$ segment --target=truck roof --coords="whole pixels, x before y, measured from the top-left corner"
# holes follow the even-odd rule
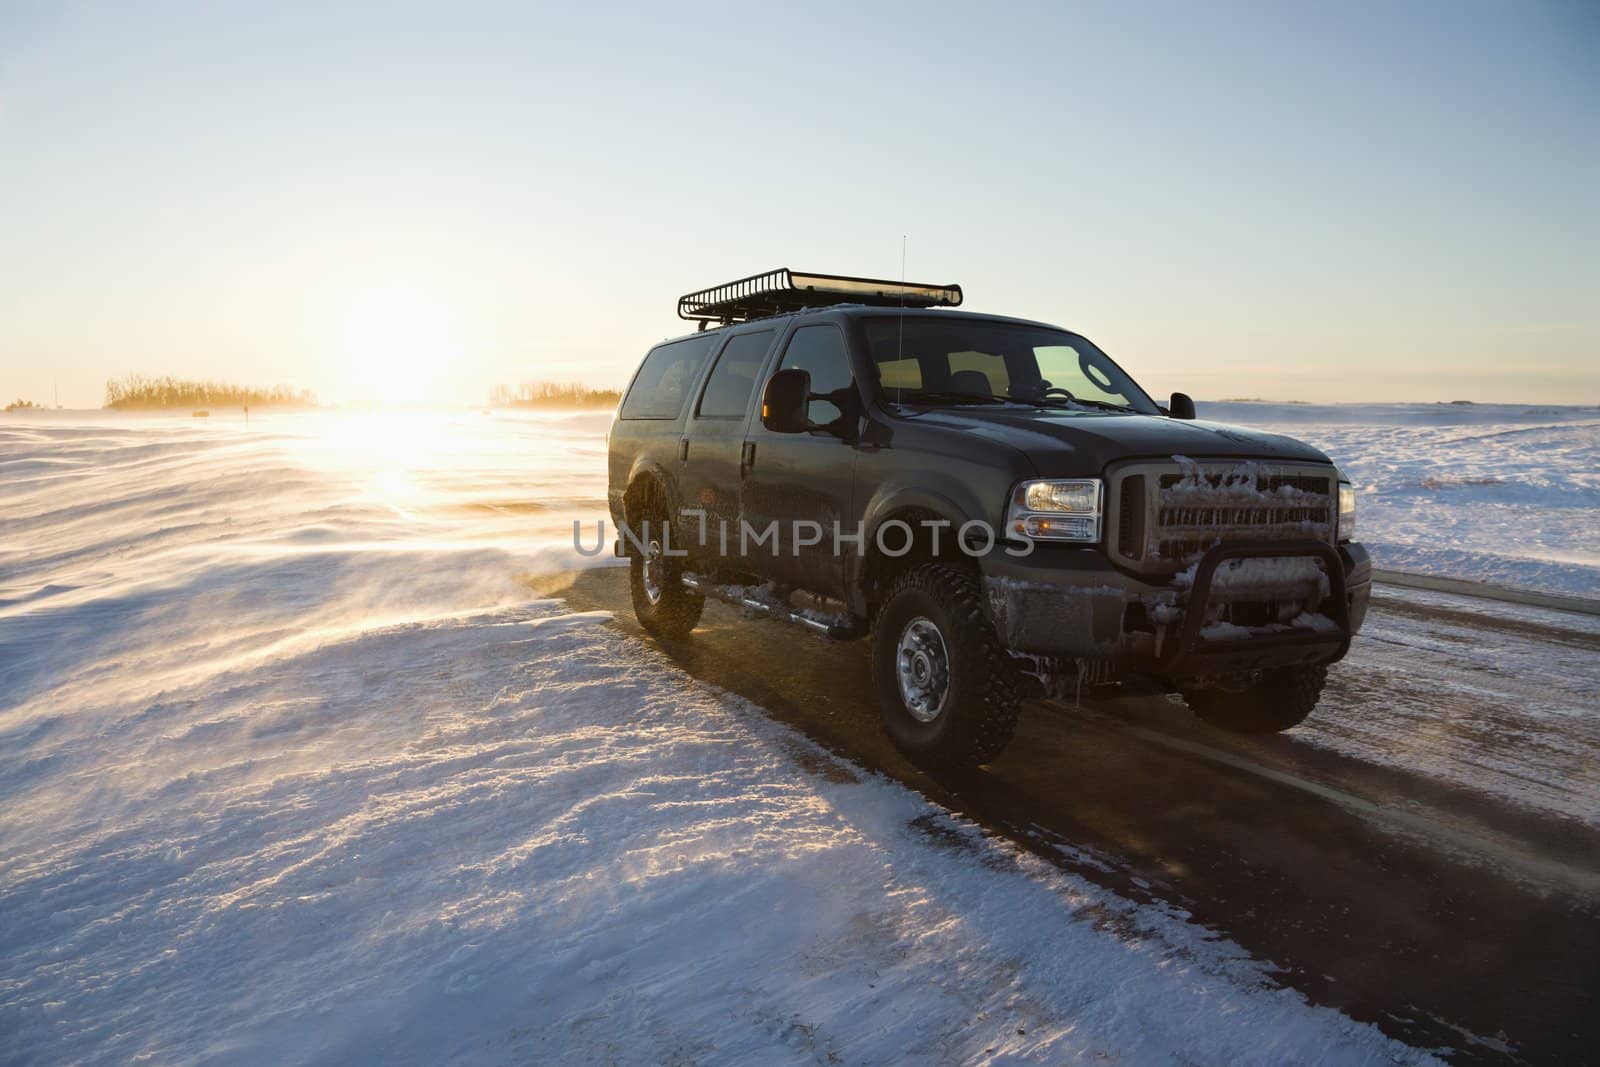
[[[1022,318],[977,312],[960,311],[943,308],[900,308],[892,306],[843,303],[822,307],[783,312],[722,325],[705,324],[697,331],[661,339],[658,344],[672,342],[747,327],[758,327],[801,319],[824,321],[870,317],[896,317],[902,315],[909,319],[957,319],[967,321],[986,321],[1074,332],[1055,324]]]

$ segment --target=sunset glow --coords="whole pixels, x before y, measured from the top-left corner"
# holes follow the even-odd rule
[[[414,405],[428,402],[436,385],[447,376],[462,353],[451,311],[425,291],[409,286],[398,285],[364,290],[352,300],[344,316],[342,344],[353,399],[358,403],[389,405]]]
[[[696,22],[667,7],[598,19],[581,6],[491,5],[475,16],[358,3],[242,19],[227,5],[193,5],[182,18],[123,6],[28,5],[1,19],[0,228],[9,254],[0,265],[0,383],[5,398],[97,408],[108,380],[131,373],[311,390],[323,403],[481,405],[495,386],[547,380],[619,389],[649,344],[684,330],[673,309],[679,294],[774,267],[888,278],[906,277],[961,284],[967,310],[1018,315],[1082,331],[1158,395],[1184,389],[1202,400],[1600,402],[1600,322],[1591,309],[1597,273],[1594,23],[1581,5],[1252,8],[1025,6],[1000,16],[969,5],[900,11],[813,3],[802,20],[756,7],[729,12],[720,55],[772,55],[759,83],[815,87],[804,121],[775,125],[768,100],[733,87]],[[906,93],[977,62],[983,72],[935,108],[905,107]],[[718,129],[749,131],[729,159],[683,123],[715,101]]]

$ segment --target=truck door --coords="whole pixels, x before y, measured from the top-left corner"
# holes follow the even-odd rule
[[[790,334],[774,369],[799,368],[811,374],[813,399],[808,413],[816,428],[805,433],[781,434],[765,430],[758,415],[750,421],[746,454],[747,463],[742,500],[745,521],[760,531],[776,519],[779,528],[780,557],[762,562],[779,581],[816,593],[839,597],[843,595],[844,571],[842,555],[835,552],[834,525],[837,521],[845,535],[855,533],[857,513],[853,505],[855,442],[861,409],[845,338],[839,327],[826,323],[798,327]],[[816,537],[819,528],[821,537],[816,544],[801,544]],[[854,553],[856,547],[847,543],[844,549]]]
[[[681,514],[674,547],[688,550],[692,559],[706,569],[717,570],[722,562],[724,542],[730,557],[738,556],[740,495],[746,456],[746,433],[762,372],[777,330],[772,326],[730,332],[687,418],[679,450],[681,506],[685,512],[704,512],[704,526],[698,514]],[[733,569],[741,569],[736,559],[729,559]],[[700,539],[702,528],[706,534],[703,544]]]

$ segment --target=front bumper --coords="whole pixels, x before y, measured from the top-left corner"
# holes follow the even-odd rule
[[[1371,589],[1371,561],[1362,545],[1307,541],[1234,543],[1216,546],[1201,558],[1189,585],[1134,576],[1115,568],[1098,549],[1040,546],[1028,557],[994,554],[984,561],[986,606],[999,638],[1013,652],[1035,656],[1107,661],[1120,667],[1170,677],[1187,677],[1304,663],[1330,663],[1342,658],[1364,621]],[[1317,609],[1321,617],[1316,627],[1265,626],[1243,635],[1240,627],[1221,627],[1229,635],[1219,638],[1210,623],[1214,574],[1227,559],[1307,557],[1319,560],[1329,586]]]

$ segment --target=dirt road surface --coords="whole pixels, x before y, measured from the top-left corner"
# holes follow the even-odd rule
[[[1442,1050],[1454,1062],[1600,1063],[1600,708],[1600,623],[1590,618],[1432,593],[1386,590],[1311,722],[1288,734],[1259,739],[1236,738],[1201,724],[1175,699],[1156,694],[1028,705],[1014,743],[996,763],[960,780],[934,780],[905,761],[884,739],[870,690],[867,642],[832,644],[778,622],[749,619],[714,601],[690,639],[662,649],[693,676],[744,698],[865,768],[900,780],[1019,845],[1134,899],[1165,901],[1282,969],[1281,982],[1414,1045]],[[625,569],[609,568],[535,580],[539,591],[563,596],[575,610],[611,610],[617,625],[647,641],[630,612]]]

